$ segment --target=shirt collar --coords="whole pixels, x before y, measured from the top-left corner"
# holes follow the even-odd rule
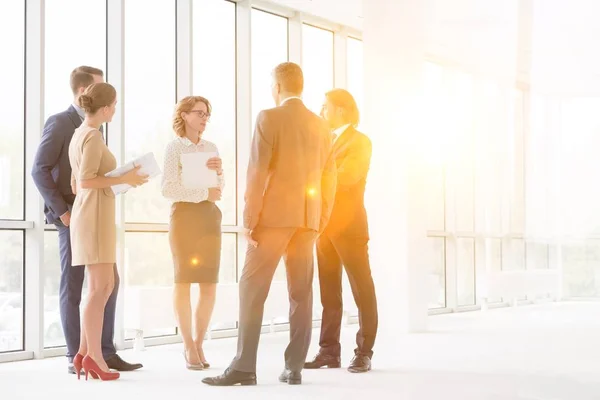
[[[202,139],[199,140],[198,144],[193,143],[189,138],[185,137],[178,137],[178,140],[183,144],[188,147],[190,146],[194,146],[202,144]]]
[[[350,126],[350,124],[346,124],[340,127],[339,127],[332,132],[336,135],[336,139],[338,137],[346,131]]]
[[[283,100],[280,104],[280,106],[287,102],[288,101],[293,99],[297,99],[301,101],[302,101],[301,97],[296,96],[292,96],[290,97],[289,97]]]
[[[77,113],[83,121],[85,118],[85,113],[81,107],[74,103],[72,105],[75,109]]]

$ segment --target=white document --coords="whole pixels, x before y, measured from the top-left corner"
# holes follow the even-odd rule
[[[137,165],[142,167],[137,171],[141,175],[148,175],[149,180],[161,174],[160,168],[152,152],[135,159],[128,163],[104,175],[107,177],[118,177],[123,175],[135,168]],[[127,192],[132,186],[128,184],[111,185],[111,188],[115,194],[119,194]]]
[[[216,152],[195,152],[181,154],[182,176],[182,183],[185,188],[190,189],[206,189],[216,187],[218,187],[218,178],[216,170],[210,170],[207,166],[207,161],[211,158],[219,156]]]

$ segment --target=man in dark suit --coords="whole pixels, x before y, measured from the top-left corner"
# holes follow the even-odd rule
[[[332,129],[334,138],[333,152],[337,167],[337,189],[331,218],[324,232],[317,241],[317,253],[321,300],[323,308],[320,341],[320,350],[314,360],[306,363],[304,367],[308,369],[315,369],[323,367],[340,368],[340,335],[343,309],[342,298],[342,265],[344,265],[358,309],[360,327],[356,337],[357,345],[354,356],[348,369],[351,372],[368,372],[371,368],[371,361],[378,323],[376,295],[369,262],[368,245],[369,236],[367,218],[364,202],[366,179],[370,164],[372,146],[368,137],[355,129],[359,121],[359,112],[355,101],[350,93],[342,89],[334,89],[326,94],[326,98],[322,111],[322,115]]]
[[[259,112],[253,138],[247,175],[247,187],[245,197],[244,223],[249,243],[243,273],[239,284],[240,308],[237,355],[223,375],[202,380],[205,384],[221,386],[256,384],[256,358],[265,302],[279,260],[284,257],[286,266],[290,306],[290,342],[285,352],[285,369],[278,379],[289,384],[300,384],[302,370],[310,343],[312,324],[313,249],[317,235],[326,225],[332,208],[335,189],[335,165],[331,156],[332,140],[324,121],[306,108],[300,97],[303,90],[303,75],[300,67],[293,63],[283,63],[276,67],[273,73],[272,91],[277,107]]]
[[[75,101],[67,110],[49,117],[45,124],[40,144],[33,163],[32,177],[45,203],[45,213],[47,222],[55,225],[58,231],[61,266],[60,295],[60,313],[67,346],[68,372],[73,374],[77,373],[71,363],[79,348],[80,340],[80,306],[85,267],[75,267],[71,266],[70,211],[75,198],[75,189],[71,187],[71,168],[68,153],[69,145],[75,129],[79,127],[85,117],[83,110],[78,106],[78,98],[91,83],[103,82],[103,71],[87,66],[80,66],[71,73],[70,82]],[[124,361],[118,356],[113,342],[115,313],[119,282],[116,264],[114,268],[115,280],[115,287],[106,305],[105,310],[102,337],[102,345],[103,355],[109,367],[120,371],[128,371],[142,368],[142,364],[130,364]]]

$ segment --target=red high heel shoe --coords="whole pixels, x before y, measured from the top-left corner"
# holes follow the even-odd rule
[[[82,361],[82,365],[85,375],[86,380],[88,380],[88,373],[92,375],[93,378],[98,378],[104,381],[114,380],[119,379],[121,373],[117,372],[104,372],[92,358],[88,356],[85,356]]]
[[[75,370],[77,374],[77,379],[79,380],[81,375],[82,365],[82,361],[83,363],[84,356],[79,353],[77,353],[73,360],[73,365]],[[98,380],[98,376],[95,372],[91,371],[90,371],[91,377]]]
[[[80,377],[80,373],[82,369],[82,362],[84,358],[84,356],[79,353],[77,353],[73,360],[73,365],[77,375],[77,378],[79,381]]]

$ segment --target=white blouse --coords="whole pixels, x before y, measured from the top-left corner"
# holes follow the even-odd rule
[[[164,166],[162,178],[162,195],[173,202],[184,202],[199,203],[208,199],[208,189],[188,189],[183,186],[181,177],[182,169],[180,158],[181,154],[197,152],[219,152],[214,143],[201,139],[197,145],[186,137],[178,137],[169,143],[166,148],[164,162]],[[224,183],[224,175],[218,175],[219,186],[223,191]]]

